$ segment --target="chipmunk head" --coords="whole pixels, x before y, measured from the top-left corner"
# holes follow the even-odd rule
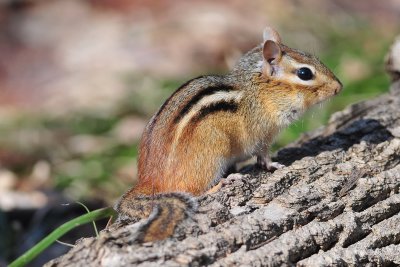
[[[269,99],[273,98],[273,103],[277,103],[276,107],[278,114],[281,114],[282,124],[288,124],[310,106],[325,100],[341,91],[342,85],[332,72],[314,56],[308,54],[288,47],[282,44],[279,34],[274,30],[268,27],[265,30],[263,35],[264,39],[262,50],[263,59],[260,78],[266,82],[260,93],[262,97]]]

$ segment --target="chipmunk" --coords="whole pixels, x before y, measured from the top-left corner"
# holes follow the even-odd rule
[[[288,47],[281,43],[281,38],[275,30],[268,27],[264,30],[262,44],[244,55],[230,73],[222,76],[203,76],[190,80],[177,89],[165,102],[149,122],[141,139],[138,163],[138,184],[123,195],[115,207],[121,219],[148,218],[142,226],[139,241],[145,242],[163,239],[173,234],[176,226],[197,210],[197,204],[194,197],[204,193],[219,181],[228,167],[237,162],[255,155],[259,166],[269,170],[284,167],[278,163],[272,162],[268,156],[268,150],[279,131],[298,118],[308,108],[335,95],[341,91],[342,85],[332,72],[314,56]]]

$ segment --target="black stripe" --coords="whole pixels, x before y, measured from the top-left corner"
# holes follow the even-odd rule
[[[148,134],[151,134],[160,114],[164,109],[172,98],[179,92],[188,86],[193,81],[204,77],[205,76],[200,76],[186,82],[179,87],[162,105],[155,115],[153,120],[149,123],[151,123],[148,128]]]
[[[235,113],[238,109],[238,104],[233,100],[230,101],[222,100],[221,101],[215,102],[208,106],[201,108],[197,115],[193,117],[192,121],[197,122],[199,121],[210,114],[222,111],[226,112],[230,112]]]
[[[162,214],[162,210],[159,203],[157,203],[154,207],[151,214],[153,216],[150,216],[144,224],[139,227],[138,233],[139,233],[136,239],[139,242],[143,242],[148,230],[155,221],[159,219],[159,218]]]
[[[174,119],[174,123],[178,123],[191,109],[191,108],[199,102],[202,98],[206,96],[211,95],[217,92],[228,92],[234,89],[233,88],[233,87],[229,85],[220,84],[218,85],[210,86],[205,88],[199,92],[182,108],[180,112]]]

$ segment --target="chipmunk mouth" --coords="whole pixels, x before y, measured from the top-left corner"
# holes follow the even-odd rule
[[[298,120],[301,115],[301,111],[300,113],[298,109],[293,109],[292,111],[291,109],[291,113],[290,117],[292,118],[289,118],[293,121]]]

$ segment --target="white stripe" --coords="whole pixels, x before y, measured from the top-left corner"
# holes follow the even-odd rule
[[[241,98],[243,93],[239,91],[233,91],[227,92],[221,91],[207,96],[203,97],[199,102],[194,105],[191,109],[180,121],[175,131],[174,140],[171,146],[171,153],[169,154],[173,156],[169,159],[166,167],[168,168],[170,164],[170,159],[172,159],[176,149],[180,137],[186,126],[190,127],[188,124],[193,117],[201,110],[201,108],[209,106],[213,103],[218,102],[222,100],[229,101],[233,100],[237,103]]]
[[[305,67],[310,69],[315,76],[316,71],[314,66],[302,63],[297,63],[297,62],[293,60],[291,63],[292,65],[295,69],[299,69]]]
[[[187,125],[190,120],[204,107],[209,106],[213,103],[215,103],[221,101],[221,100],[230,101],[230,100],[239,101],[242,96],[242,93],[237,91],[226,92],[220,91],[208,96],[203,97],[198,103],[192,107],[189,113],[187,113],[179,123],[177,128],[175,132],[175,140],[177,141],[179,138],[182,132]]]
[[[286,79],[290,81],[292,83],[304,85],[309,86],[315,85],[315,79],[310,79],[312,80],[305,81],[301,79],[295,74],[289,76]],[[302,63],[297,63],[297,62],[293,60],[291,63],[293,67],[297,70],[304,67],[307,68],[309,68],[312,72],[314,77],[316,77],[316,70],[314,66]]]

